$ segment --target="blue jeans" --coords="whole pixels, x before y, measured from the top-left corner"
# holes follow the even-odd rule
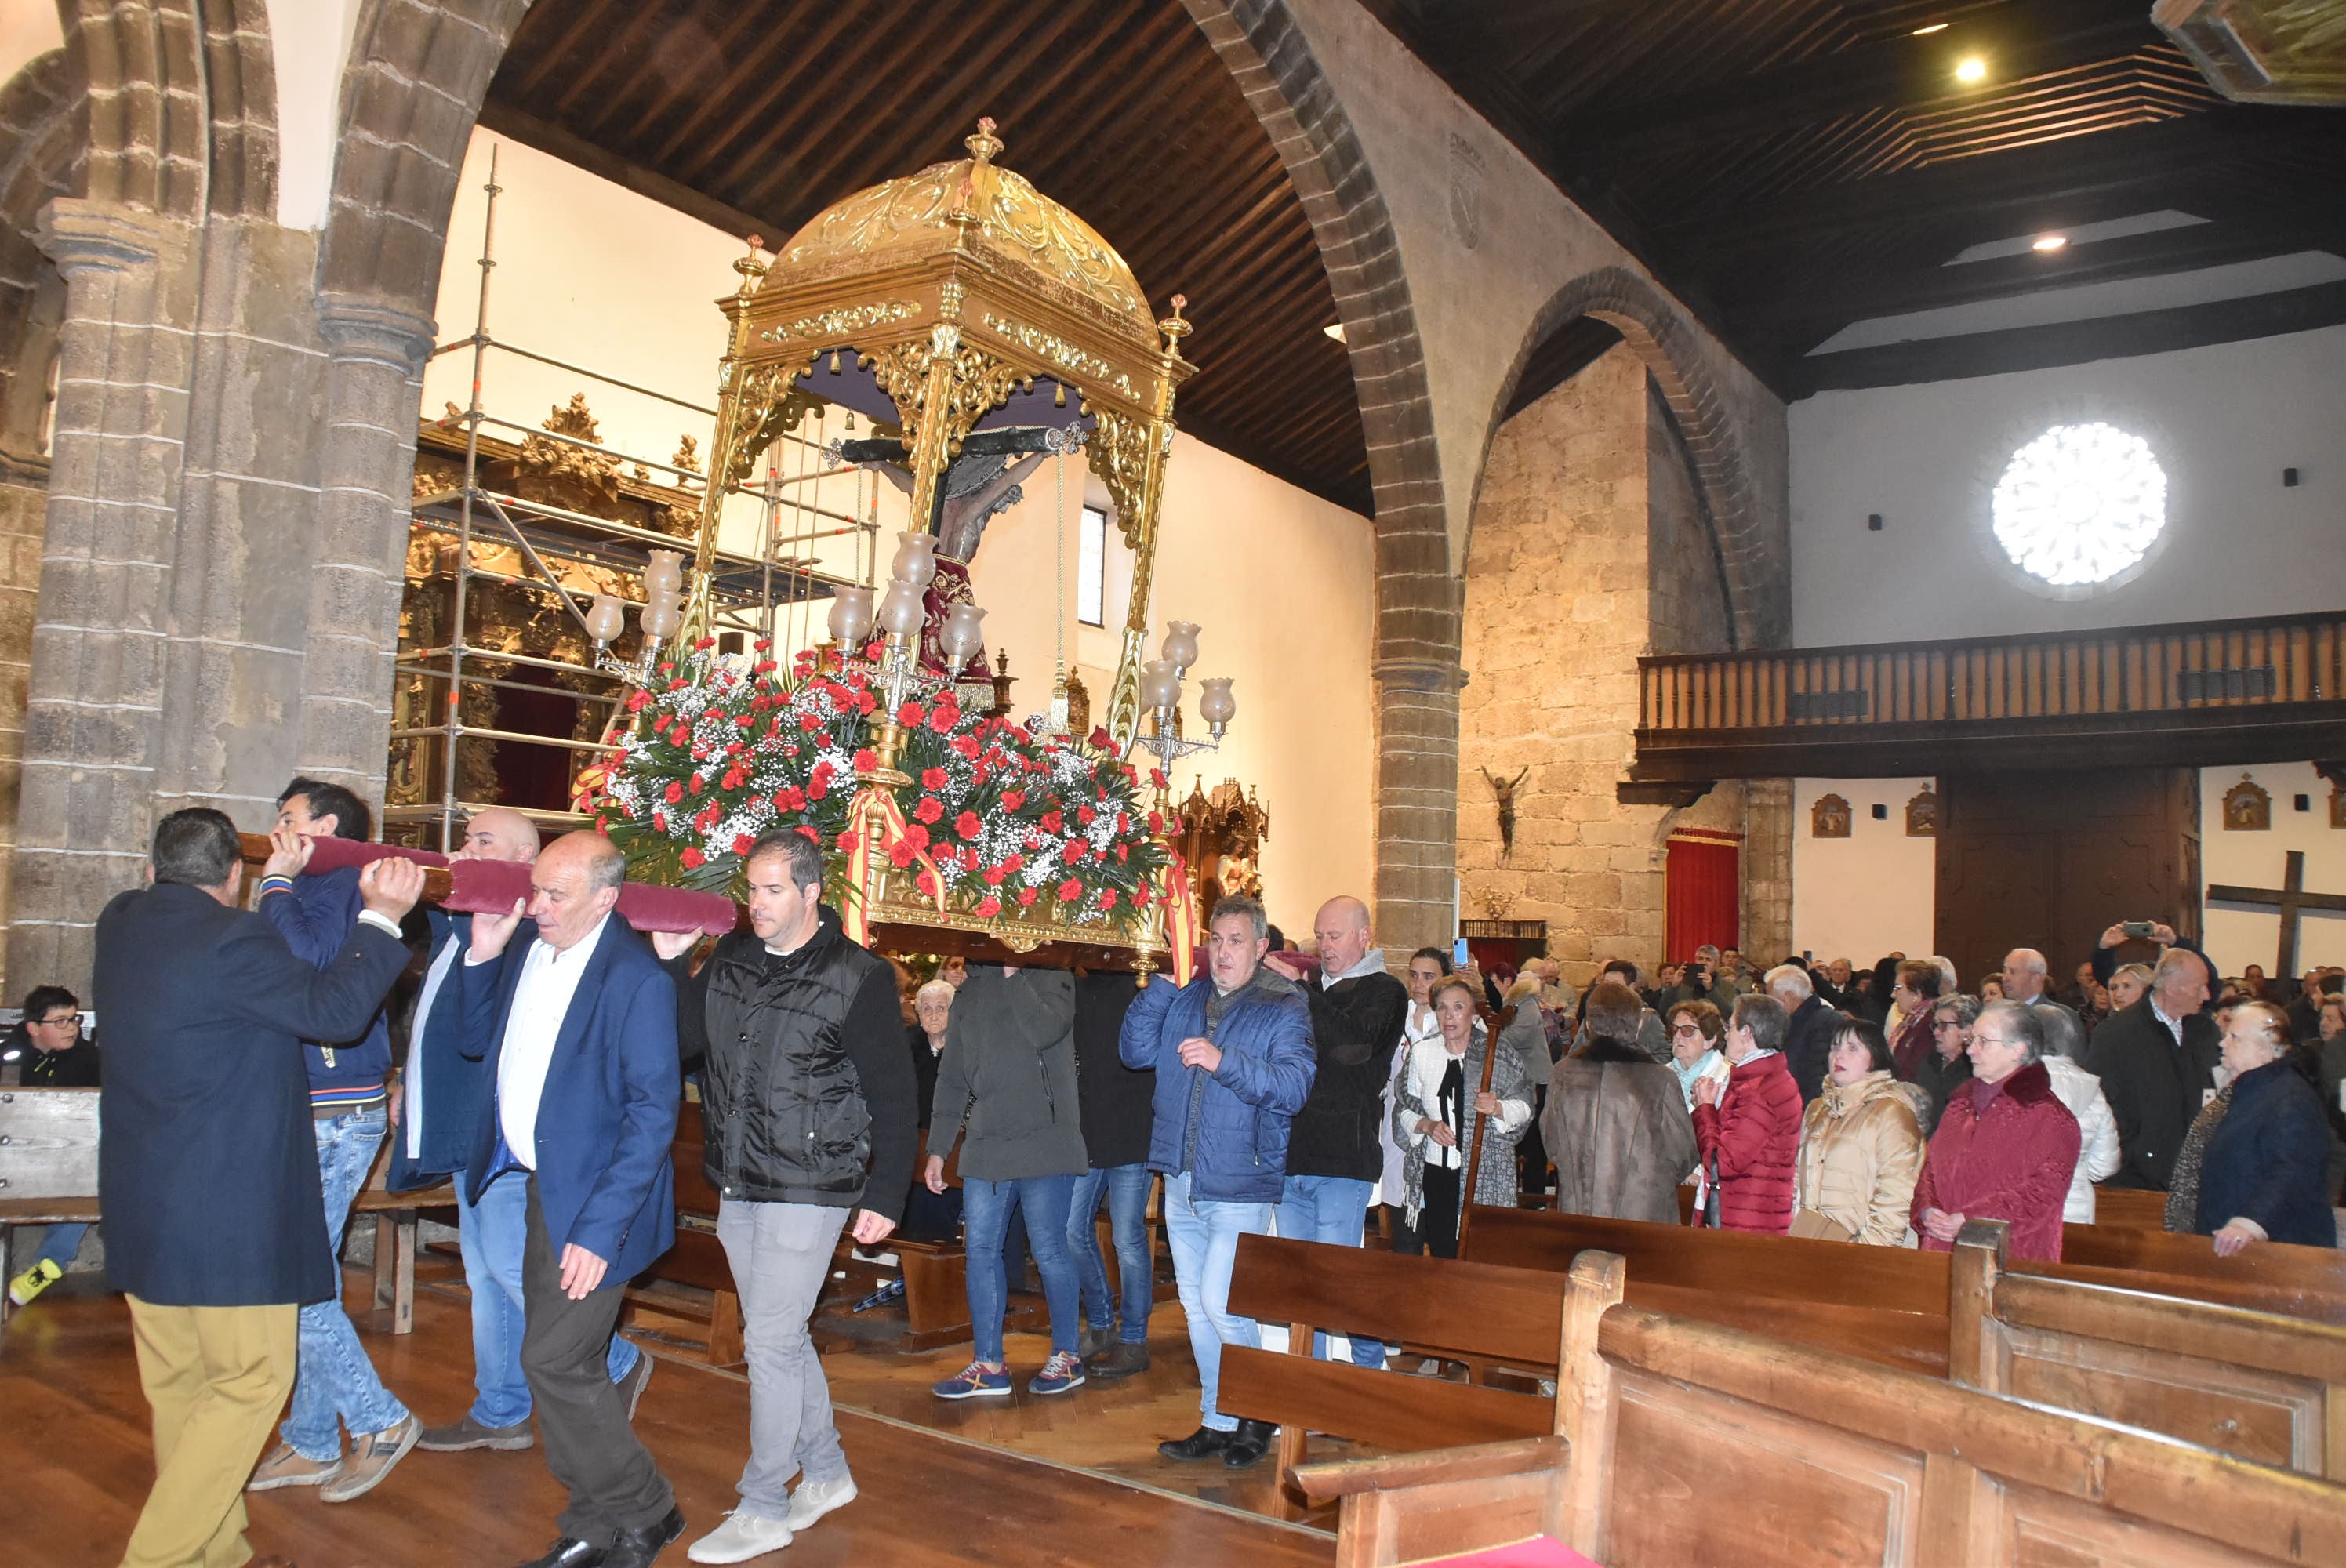
[[[471,1307],[477,1398],[468,1414],[480,1425],[502,1429],[528,1421],[534,1404],[520,1362],[525,1323],[522,1276],[528,1184],[526,1172],[510,1171],[489,1183],[477,1205],[463,1201],[464,1176],[458,1174],[460,1247]],[[611,1339],[607,1369],[614,1382],[626,1378],[641,1354],[630,1341],[615,1332]]]
[[[1336,1176],[1290,1176],[1285,1178],[1282,1199],[1277,1208],[1277,1232],[1282,1237],[1357,1247],[1362,1245],[1366,1209],[1374,1187],[1373,1182]],[[1383,1345],[1375,1339],[1349,1335],[1352,1359],[1356,1366],[1381,1369],[1385,1360]],[[1312,1353],[1317,1359],[1328,1359],[1328,1337],[1322,1330],[1314,1334]]]
[[[342,1307],[339,1258],[346,1223],[353,1202],[372,1167],[387,1127],[386,1110],[379,1107],[313,1121],[330,1250],[335,1259],[333,1297],[300,1308],[297,1376],[288,1417],[280,1428],[282,1440],[312,1462],[330,1462],[342,1456],[342,1425],[356,1436],[382,1432],[408,1420],[409,1410],[382,1385]]]
[[[1085,1316],[1091,1327],[1104,1329],[1117,1322],[1094,1223],[1103,1192],[1107,1196],[1118,1268],[1121,1303],[1120,1341],[1131,1344],[1145,1344],[1153,1296],[1153,1274],[1145,1217],[1152,1172],[1145,1163],[1091,1169],[1076,1180],[1067,1225],[1067,1243],[1076,1265]]]
[[[1220,1354],[1225,1344],[1260,1348],[1260,1327],[1253,1319],[1231,1315],[1227,1308],[1238,1237],[1242,1235],[1269,1233],[1274,1209],[1273,1204],[1190,1200],[1190,1172],[1167,1177],[1164,1205],[1168,1238],[1201,1386],[1201,1424],[1211,1431],[1235,1431],[1238,1419],[1220,1413],[1216,1405]]]
[[[1007,1285],[1003,1258],[1003,1244],[1014,1197],[1025,1214],[1030,1248],[1043,1278],[1055,1352],[1076,1353],[1079,1343],[1079,1309],[1076,1269],[1066,1249],[1067,1209],[1077,1176],[1064,1175],[994,1183],[964,1175],[963,1181],[967,1295],[973,1319],[975,1361],[1001,1365]]]
[[[40,1247],[34,1257],[34,1266],[46,1262],[55,1262],[61,1270],[70,1267],[89,1227],[88,1222],[54,1224],[48,1227]]]

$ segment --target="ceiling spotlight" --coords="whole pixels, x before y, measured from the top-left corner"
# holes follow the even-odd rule
[[[1325,335],[1331,339],[1341,343],[1348,342],[1345,329],[1341,321],[1325,325],[1322,330]]]
[[[1984,58],[1974,56],[1963,58],[1955,67],[1954,74],[1959,82],[1974,83],[1984,80],[1987,73],[1987,65]]]
[[[1946,30],[1949,25],[1947,22],[1938,22],[1913,29],[1912,36],[1929,36]]]
[[[2065,236],[2054,234],[2040,237],[2033,242],[2033,249],[2039,252],[2056,252],[2066,247],[2067,241]]]

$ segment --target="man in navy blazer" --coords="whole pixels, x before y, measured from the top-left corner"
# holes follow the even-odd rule
[[[110,1281],[128,1297],[142,1383],[152,1409],[158,1472],[122,1561],[133,1566],[244,1561],[244,1483],[294,1380],[299,1307],[335,1297],[340,1278],[326,1237],[302,1040],[351,1038],[362,1033],[409,958],[397,929],[423,890],[422,868],[394,858],[368,866],[358,881],[364,909],[338,957],[322,969],[296,957],[262,915],[237,909],[244,869],[235,827],[221,812],[199,807],[169,813],[155,828],[148,887],[117,895],[97,921],[94,1001],[107,1023],[99,1180]]]
[[[425,1186],[467,1167],[492,1101],[493,1081],[485,1061],[466,1057],[454,973],[472,940],[471,916],[427,911],[433,937],[393,1108],[389,1186],[394,1191]],[[525,1236],[525,1182],[492,1183],[477,1203],[458,1192],[458,1237],[471,1311],[476,1399],[458,1420],[423,1430],[418,1446],[427,1451],[525,1450],[535,1445],[529,1422],[533,1404],[520,1360],[525,1323],[523,1272]],[[538,830],[526,816],[508,807],[488,807],[472,814],[452,859],[532,864],[541,850]],[[653,1361],[623,1336],[613,1335],[607,1365],[633,1408],[653,1369]]]
[[[525,1568],[646,1568],[685,1527],[670,1488],[629,1426],[627,1400],[607,1376],[607,1353],[626,1283],[668,1248],[675,1234],[671,1150],[680,1092],[674,984],[646,941],[612,914],[625,874],[624,856],[605,837],[583,830],[560,837],[534,863],[528,911],[536,928],[506,956],[525,906],[505,916],[477,916],[459,977],[466,1054],[486,1062],[494,1090],[465,1176],[467,1200],[478,1205],[494,1183],[525,1183],[524,1371],[535,1402],[549,1468],[570,1492],[557,1543]]]

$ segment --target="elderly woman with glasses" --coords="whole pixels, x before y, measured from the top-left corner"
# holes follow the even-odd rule
[[[1732,1069],[1723,1054],[1724,1018],[1718,1008],[1707,1001],[1679,1003],[1668,1011],[1668,1037],[1671,1052],[1671,1065],[1690,1115],[1694,1102],[1695,1082],[1707,1078],[1724,1083]]]
[[[2060,1100],[2041,1061],[2046,1038],[2035,1009],[2005,1000],[1984,1005],[1971,1033],[1972,1080],[1953,1094],[1939,1117],[1912,1198],[1912,1222],[1925,1250],[1948,1251],[1968,1218],[1998,1218],[2010,1224],[2010,1257],[2059,1261],[2064,1210],[2082,1141],[2076,1118]]]
[[[1969,1054],[1972,1034],[1983,1005],[1980,998],[1960,993],[1940,998],[1933,1006],[1930,1024],[1932,1044],[1903,1076],[1927,1096],[1927,1104],[1918,1109],[1924,1134],[1928,1137],[1951,1096],[1972,1079],[1972,1065]]]

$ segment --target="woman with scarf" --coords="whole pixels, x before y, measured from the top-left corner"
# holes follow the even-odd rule
[[[1893,1077],[1890,1049],[1882,1031],[1869,1021],[1848,1020],[1835,1031],[1830,1049],[1828,1080],[1804,1114],[1798,1165],[1798,1206],[1791,1235],[1887,1246],[1912,1246],[1909,1208],[1926,1148],[1916,1105],[1923,1092]]]
[[[1706,1078],[1724,1082],[1731,1070],[1721,1047],[1726,1024],[1718,1008],[1708,1001],[1680,1003],[1670,1009],[1668,1020],[1672,1057],[1669,1064],[1678,1080],[1688,1114],[1693,1110],[1695,1082]]]
[[[2013,1259],[2060,1260],[2064,1209],[2080,1148],[2079,1123],[2056,1095],[2042,1060],[2046,1038],[2034,1009],[2008,1000],[1986,1004],[1974,1027],[1970,1053],[1974,1076],[1952,1096],[1932,1137],[1912,1203],[1912,1221],[1925,1250],[1950,1251],[1967,1218],[1984,1217],[2008,1221]]]
[[[1464,1188],[1463,1171],[1478,1121],[1484,1131],[1472,1202],[1511,1207],[1516,1199],[1514,1146],[1533,1115],[1524,1044],[1545,1054],[1535,1010],[1522,1009],[1496,1043],[1487,1092],[1482,1089],[1484,1056],[1492,1043],[1476,1015],[1476,987],[1453,974],[1431,985],[1428,993],[1440,1033],[1432,1039],[1412,1042],[1398,1077],[1391,1129],[1402,1152],[1401,1195],[1403,1222],[1392,1243],[1396,1253],[1455,1257]]]
[[[1405,1153],[1409,1140],[1395,1134],[1394,1115],[1400,1094],[1411,1069],[1413,1048],[1422,1042],[1439,1042],[1441,1030],[1431,998],[1432,988],[1453,972],[1447,950],[1429,945],[1412,953],[1403,980],[1411,1000],[1405,1011],[1402,1033],[1389,1066],[1379,1137],[1384,1158],[1378,1192],[1386,1215],[1385,1235],[1397,1245],[1408,1227],[1402,1196]]]
[[[2231,1256],[2259,1240],[2335,1248],[2339,1233],[2325,1186],[2330,1144],[2320,1098],[2312,1085],[2311,1056],[2293,1044],[2286,1013],[2270,1003],[2252,1001],[2237,1004],[2223,1017],[2222,1065],[2229,1080],[2197,1119],[2183,1143],[2169,1194],[2167,1228],[2211,1236],[2218,1256]]]

